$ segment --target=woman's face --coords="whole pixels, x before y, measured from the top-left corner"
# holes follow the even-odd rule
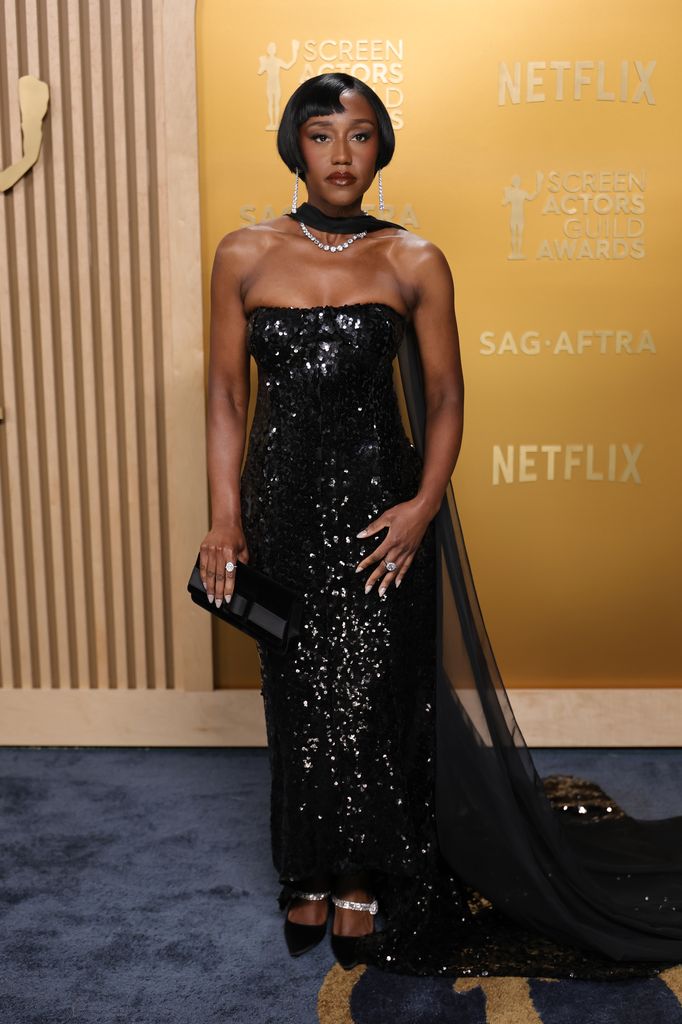
[[[340,97],[345,111],[326,115],[314,115],[299,127],[299,143],[306,167],[306,185],[309,201],[331,215],[350,215],[360,211],[362,197],[374,179],[379,143],[377,119],[371,104],[361,95],[351,90],[344,90]],[[333,181],[331,175],[346,175],[346,181]]]

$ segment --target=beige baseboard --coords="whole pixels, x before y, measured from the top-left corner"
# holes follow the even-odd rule
[[[139,691],[0,690],[0,746],[45,746],[258,747],[266,744],[262,699],[258,689],[222,690],[210,692]],[[682,689],[518,689],[507,690],[526,743],[532,747],[682,747]]]
[[[682,747],[682,688],[602,688],[522,689],[507,689],[516,717],[527,744],[532,747]]]

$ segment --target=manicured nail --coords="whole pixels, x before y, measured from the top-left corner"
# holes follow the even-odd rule
[[[361,537],[365,536],[367,531],[365,530],[363,530],[356,534],[356,537]]]
[[[228,604],[231,600],[232,596],[231,592],[230,594],[226,595],[225,599]]]
[[[214,595],[210,594],[208,596],[209,603],[213,603],[214,599]]]
[[[396,587],[399,587],[402,581],[402,579],[398,579],[395,584]]]
[[[355,571],[356,573],[361,571],[362,567],[361,566],[357,566]]]
[[[379,592],[378,590],[379,596],[383,596],[384,593],[386,588],[379,588]]]
[[[365,586],[365,594],[366,594],[371,590],[372,584],[370,584]]]
[[[215,603],[217,608],[219,608],[222,602],[222,598],[216,598],[216,599]]]

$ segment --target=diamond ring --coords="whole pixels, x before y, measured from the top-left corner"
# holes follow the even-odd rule
[[[391,561],[385,561],[384,563],[388,571],[391,572],[395,571],[397,568],[397,564]]]
[[[226,562],[225,567],[226,571],[229,572],[233,572],[235,568],[235,562],[234,564],[231,560]]]

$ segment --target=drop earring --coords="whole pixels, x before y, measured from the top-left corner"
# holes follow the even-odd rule
[[[381,167],[378,172],[378,178],[379,200],[379,209],[384,211],[384,203],[382,182],[381,171]]]
[[[292,200],[291,208],[291,212],[295,214],[297,210],[298,194],[299,172],[298,167],[296,167],[296,173],[294,189]]]

